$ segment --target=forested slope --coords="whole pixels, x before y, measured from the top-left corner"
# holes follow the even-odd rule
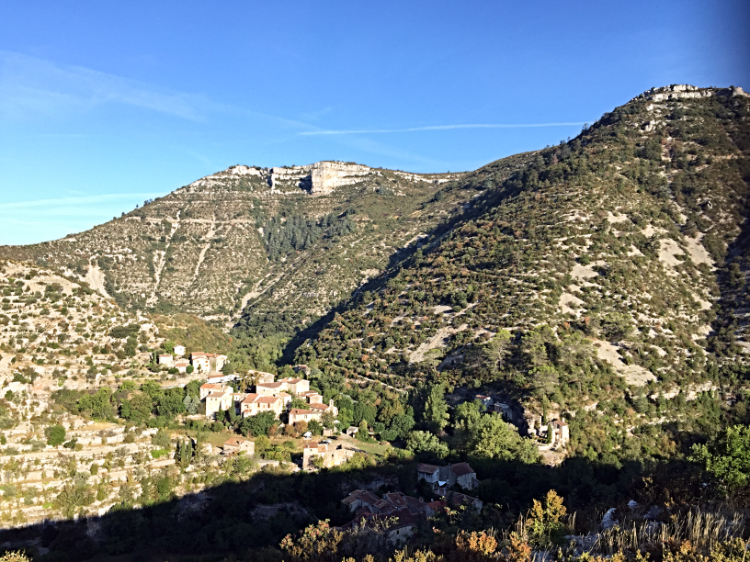
[[[677,404],[701,396],[700,391],[723,387],[731,396],[714,392],[710,408],[736,399],[734,382],[747,376],[747,234],[748,194],[750,156],[749,98],[740,90],[678,88],[652,90],[618,108],[568,142],[538,152],[525,167],[503,181],[494,181],[495,163],[465,177],[459,189],[483,191],[468,211],[425,241],[424,247],[392,268],[297,352],[298,361],[331,365],[342,372],[377,377],[397,386],[435,378],[461,384],[501,383],[527,405],[530,424],[542,411],[579,413],[578,424],[594,406],[611,414],[612,423],[631,425],[658,418],[688,421],[692,414],[681,415]],[[622,427],[613,431],[623,443],[626,433]]]

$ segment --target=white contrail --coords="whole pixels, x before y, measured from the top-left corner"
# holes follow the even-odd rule
[[[586,122],[558,122],[556,123],[516,124],[469,124],[443,125],[403,128],[399,129],[370,129],[348,130],[333,130],[307,131],[298,133],[298,135],[308,136],[323,135],[375,134],[386,133],[398,133],[447,130],[464,129],[492,129],[515,128],[530,128],[564,126],[583,126]]]
[[[92,204],[103,203],[119,199],[125,199],[145,197],[148,198],[158,197],[164,194],[144,193],[120,193],[118,194],[105,194],[85,196],[68,197],[25,201],[0,203],[0,209],[6,209],[36,207],[45,207],[45,206],[73,204],[77,205],[82,204]]]

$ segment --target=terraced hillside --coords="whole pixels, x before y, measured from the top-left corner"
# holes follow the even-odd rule
[[[748,202],[750,174],[750,98],[739,88],[720,90],[677,86],[649,91],[613,111],[571,141],[536,153],[526,166],[503,181],[495,182],[496,162],[442,188],[447,197],[455,190],[483,190],[470,210],[424,241],[423,247],[368,286],[359,298],[296,352],[299,362],[333,364],[341,371],[382,378],[396,384],[437,371],[452,373],[453,381],[482,383],[504,380],[525,400],[570,411],[618,396],[670,396],[717,377],[716,367],[747,363],[750,340],[748,332]]]
[[[293,311],[316,318],[350,295],[363,281],[378,274],[398,250],[415,242],[466,199],[460,194],[447,200],[432,200],[441,185],[461,174],[421,175],[335,162],[322,162],[310,166],[264,169],[239,165],[199,180],[91,230],[55,241],[29,246],[0,248],[0,256],[60,268],[69,275],[76,275],[131,309],[168,313],[185,312],[225,321],[249,304],[251,310]],[[508,171],[522,157],[510,159]]]

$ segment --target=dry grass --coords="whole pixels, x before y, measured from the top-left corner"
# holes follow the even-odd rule
[[[611,555],[619,551],[644,551],[669,549],[688,540],[697,551],[710,552],[717,544],[743,535],[745,527],[744,518],[737,512],[730,518],[720,514],[694,509],[681,516],[673,515],[668,521],[661,523],[626,518],[621,524],[599,534],[591,550],[592,554]]]

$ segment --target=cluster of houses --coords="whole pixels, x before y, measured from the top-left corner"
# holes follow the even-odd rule
[[[186,350],[185,346],[179,344],[174,346],[172,354],[159,354],[157,357],[158,364],[169,369],[176,368],[179,373],[186,373],[189,366],[193,366],[193,372],[199,374],[203,373],[220,372],[228,360],[226,355],[201,352],[191,352],[189,360],[185,357]]]
[[[342,502],[355,516],[353,520],[346,524],[342,528],[354,528],[362,525],[373,532],[385,532],[387,542],[394,544],[402,544],[412,536],[420,522],[434,516],[449,506],[463,506],[481,512],[483,505],[483,501],[450,488],[457,485],[465,489],[475,489],[478,485],[476,474],[466,462],[444,466],[438,466],[419,464],[417,468],[417,478],[432,484],[434,493],[442,499],[429,502],[397,492],[385,493],[381,498],[371,492],[359,489],[350,493]],[[392,518],[397,520],[384,531],[379,523]]]
[[[568,444],[570,437],[569,426],[564,420],[553,420],[547,423],[541,423],[536,427],[532,427],[530,430],[533,434],[548,441],[549,442],[540,448],[544,449],[556,449],[563,448]],[[516,420],[512,408],[507,404],[493,399],[492,397],[483,395],[476,395],[475,400],[479,401],[486,407],[489,412],[501,415],[505,421],[515,424],[521,420]]]
[[[243,418],[266,412],[272,412],[276,418],[288,410],[289,424],[295,424],[299,422],[321,421],[324,414],[329,412],[335,418],[338,414],[338,410],[331,399],[328,404],[324,404],[322,395],[310,389],[309,380],[289,377],[274,381],[274,375],[269,373],[260,373],[255,376],[256,382],[254,392],[248,393],[235,392],[226,379],[237,377],[233,375],[221,377],[209,377],[209,381],[200,387],[200,399],[206,403],[206,417],[213,418],[219,412],[235,408],[235,413]],[[290,408],[294,396],[307,402],[305,408]]]

